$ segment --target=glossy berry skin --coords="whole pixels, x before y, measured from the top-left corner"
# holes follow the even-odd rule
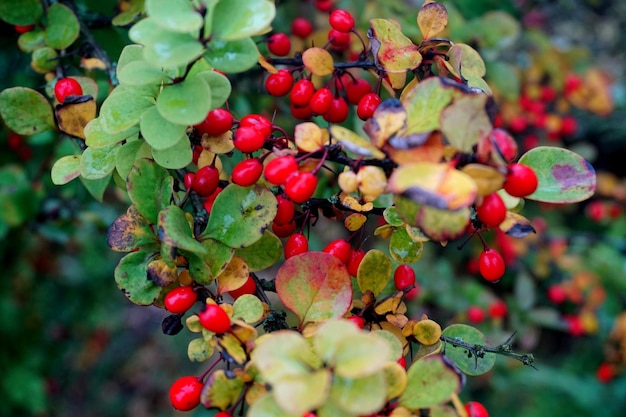
[[[203,384],[196,376],[185,376],[176,380],[171,386],[169,391],[169,395],[172,406],[179,411],[189,411],[197,407],[200,403],[201,395]]]
[[[291,28],[293,35],[302,38],[306,38],[312,34],[314,30],[312,23],[308,19],[301,17],[296,17],[292,22]]]
[[[325,114],[330,108],[333,98],[332,92],[328,88],[322,87],[314,93],[310,100],[309,104],[312,112],[316,114]]]
[[[305,235],[301,233],[297,233],[290,236],[286,242],[284,248],[284,256],[286,260],[292,257],[303,253],[308,252],[308,241]]]
[[[264,171],[264,175],[267,181],[275,185],[283,185],[289,177],[298,170],[298,164],[293,156],[289,155],[275,158],[267,163]]]
[[[333,0],[316,0],[315,3],[316,8],[321,12],[329,12],[333,5]]]
[[[293,220],[295,212],[294,203],[290,200],[282,195],[278,195],[276,198],[277,202],[277,212],[273,221],[275,223],[278,225],[284,225],[289,223]]]
[[[416,276],[415,272],[411,266],[407,265],[399,265],[394,272],[394,283],[397,290],[402,291],[414,285],[416,281]]]
[[[208,214],[209,213],[210,213],[212,209],[213,203],[214,205],[215,200],[219,194],[219,193],[224,189],[220,187],[216,187],[218,188],[209,196],[204,199],[203,204],[204,207]]]
[[[343,9],[337,9],[330,13],[329,18],[329,22],[332,28],[340,32],[346,33],[351,31],[354,27],[355,23],[354,19],[351,14],[347,11]]]
[[[284,187],[285,193],[294,203],[303,203],[312,197],[317,187],[317,177],[313,174],[309,172],[294,172],[286,181]]]
[[[495,301],[489,305],[488,310],[490,317],[495,318],[493,319],[504,318],[507,314],[508,312],[508,308],[506,304],[503,300],[497,300]]]
[[[186,189],[189,190],[192,188],[194,180],[195,180],[195,173],[191,172],[185,174],[183,182]]]
[[[232,169],[232,181],[236,184],[246,187],[255,184],[261,176],[263,171],[263,166],[258,158],[250,158],[252,159],[247,159],[240,162]]]
[[[347,264],[350,259],[350,257],[352,250],[350,244],[346,240],[342,239],[337,239],[327,244],[323,251],[324,252],[332,255],[339,259],[342,263]]]
[[[331,29],[328,34],[328,39],[334,47],[341,49],[346,48],[350,43],[350,33],[340,32],[335,29]]]
[[[72,95],[79,96],[83,94],[83,91],[81,85],[75,79],[71,78],[60,78],[56,83],[54,87],[54,91],[56,99],[59,103],[63,103],[67,97]]]
[[[281,238],[286,238],[290,236],[294,233],[296,229],[296,225],[295,221],[292,220],[292,221],[286,224],[282,225],[277,225],[276,223],[272,223],[272,232],[277,236]]]
[[[239,288],[235,290],[230,291],[229,294],[235,299],[247,294],[255,294],[257,286],[255,280],[250,276],[248,276],[247,280],[242,287]]]
[[[469,401],[471,402],[466,403],[464,407],[468,415],[468,417],[489,417],[489,415],[486,409],[481,403],[473,401]]]
[[[506,131],[502,129],[497,128],[492,131],[490,135],[491,144],[497,149],[493,150],[498,153],[505,161],[509,163],[517,157],[518,151],[518,147],[516,142],[514,138],[509,135]]]
[[[488,227],[497,227],[505,220],[507,212],[506,207],[502,199],[497,192],[495,192],[484,197],[481,205],[476,207],[477,218],[485,225]]]
[[[32,25],[14,25],[14,29],[17,33],[22,34],[29,32],[33,30],[35,26],[35,25],[30,24]]]
[[[361,78],[351,79],[351,78],[345,83],[346,95],[348,101],[352,104],[357,105],[362,98],[373,91],[369,83],[365,80]]]
[[[252,127],[248,126],[244,126],[238,128],[235,132],[233,140],[234,147],[238,150],[244,153],[250,153],[254,152],[258,150],[263,146],[265,142],[265,138],[259,129]]]
[[[218,169],[212,166],[205,166],[196,173],[194,181],[192,185],[192,189],[199,195],[203,197],[207,197],[211,195],[217,188],[219,184],[219,173]]]
[[[218,108],[210,111],[207,115],[204,121],[199,124],[194,126],[197,132],[201,135],[206,134],[210,136],[218,136],[226,132],[232,128],[233,122],[233,116],[227,109]]]
[[[261,115],[255,114],[250,114],[243,117],[240,121],[239,126],[242,127],[252,127],[256,129],[264,138],[268,137],[272,132],[272,123],[265,117]]]
[[[295,106],[293,103],[290,103],[290,111],[293,117],[297,119],[304,120],[310,119],[313,115],[313,113],[309,105],[302,107]]]
[[[351,276],[357,276],[358,269],[365,255],[365,251],[360,249],[358,250],[353,250],[351,251],[349,260],[347,264],[347,270]]]
[[[505,266],[504,261],[500,253],[493,249],[489,248],[482,252],[479,259],[479,269],[480,273],[484,279],[490,282],[496,282],[500,280],[504,274],[505,270]]]
[[[290,93],[290,99],[291,103],[295,105],[300,107],[308,105],[312,97],[315,92],[315,88],[313,84],[310,80],[306,79],[301,79],[295,83]]]
[[[271,53],[278,56],[286,56],[289,54],[291,47],[291,42],[288,36],[284,33],[275,33],[269,37],[268,42],[268,48]]]
[[[346,318],[346,320],[347,320],[355,324],[359,329],[363,329],[365,324],[365,320],[362,317],[353,315]]]
[[[357,110],[357,116],[362,120],[366,120],[372,117],[375,111],[378,107],[382,101],[380,97],[375,93],[369,93],[364,96],[361,99],[358,103]]]
[[[182,314],[189,310],[197,300],[197,295],[191,286],[181,286],[171,290],[165,295],[164,302],[165,308],[170,312],[174,314]]]
[[[330,123],[341,123],[346,120],[348,116],[349,110],[348,106],[345,100],[341,97],[336,97],[332,99],[331,104],[327,112],[323,114],[324,120]]]
[[[478,324],[484,321],[485,317],[485,313],[482,308],[481,308],[477,306],[470,306],[467,311],[467,317],[469,322],[473,324]]]
[[[538,179],[536,174],[533,169],[525,165],[517,163],[509,164],[509,171],[504,184],[504,188],[507,193],[515,197],[525,197],[533,193],[537,189],[538,183]]]
[[[226,312],[216,304],[206,304],[203,309],[198,315],[200,324],[207,330],[217,334],[222,334],[228,331],[231,327],[230,318]]]
[[[265,87],[268,93],[273,96],[279,97],[287,95],[290,91],[293,85],[294,80],[292,75],[289,71],[285,69],[280,69],[277,73],[269,75],[265,83]]]
[[[604,362],[598,367],[596,373],[596,377],[598,381],[605,384],[610,382],[616,375],[616,372],[613,366],[609,362]]]

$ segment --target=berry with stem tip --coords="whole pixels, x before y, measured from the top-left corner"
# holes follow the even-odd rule
[[[164,307],[170,312],[174,314],[182,314],[189,310],[197,300],[197,294],[191,286],[182,286],[170,290],[166,295],[164,299]]]
[[[232,181],[236,184],[246,187],[255,184],[261,176],[263,171],[263,166],[258,158],[250,158],[252,159],[247,159],[240,162],[232,169]]]
[[[404,264],[398,266],[394,272],[394,283],[397,290],[402,291],[414,285],[416,281],[416,275],[414,269],[408,265]]]
[[[208,331],[218,334],[226,333],[231,327],[230,318],[226,312],[216,304],[205,304],[203,309],[198,315],[200,324]]]
[[[287,56],[291,49],[291,42],[288,36],[284,33],[275,33],[269,37],[268,42],[268,48],[271,53],[278,56]]]
[[[308,19],[301,17],[296,17],[292,22],[291,28],[293,35],[302,38],[306,38],[312,34],[314,30],[312,23]]]
[[[219,184],[219,171],[215,166],[208,165],[198,170],[195,176],[194,181],[192,185],[192,189],[199,195],[203,197],[207,197],[214,193],[217,188]]]
[[[201,135],[206,134],[210,136],[218,136],[226,132],[232,128],[233,122],[233,116],[228,110],[220,108],[210,110],[204,121],[194,126],[197,132]]]
[[[277,236],[281,238],[286,238],[290,236],[294,233],[296,229],[296,225],[295,221],[292,220],[292,221],[288,223],[283,225],[279,225],[273,222],[272,225],[272,232]]]
[[[289,71],[285,69],[277,70],[277,73],[271,74],[267,78],[265,83],[265,87],[268,93],[273,96],[279,97],[287,95],[290,91],[293,85],[294,80],[292,75]]]
[[[64,103],[65,99],[70,96],[79,96],[83,94],[83,91],[81,85],[75,79],[71,78],[60,78],[56,83],[54,87],[54,91],[56,99],[60,103]]]
[[[253,277],[249,275],[246,281],[243,286],[237,289],[229,291],[229,294],[235,299],[247,294],[255,294],[257,286],[255,281]]]
[[[506,206],[498,193],[495,192],[483,197],[482,203],[476,207],[476,213],[479,220],[487,227],[497,227],[505,220],[507,212]]]
[[[234,147],[238,150],[244,153],[251,153],[260,149],[265,144],[265,138],[262,133],[261,130],[251,126],[240,126],[235,132],[233,140]]]
[[[486,248],[481,254],[479,260],[479,269],[480,273],[484,279],[490,282],[496,282],[500,280],[504,274],[505,270],[505,266],[504,261],[499,252],[491,248]]]
[[[314,93],[310,100],[309,104],[312,112],[316,114],[325,114],[330,108],[333,98],[332,92],[326,87],[322,87]]]
[[[275,223],[278,225],[284,225],[291,222],[294,218],[295,210],[294,203],[283,195],[276,196],[277,204],[277,212],[273,221]]]
[[[312,197],[317,186],[317,177],[310,172],[295,172],[286,180],[284,188],[286,194],[294,203],[303,203]]]
[[[323,251],[324,252],[332,255],[339,259],[342,263],[347,264],[350,259],[350,257],[352,250],[350,244],[346,240],[342,239],[337,239],[327,244]]]
[[[357,116],[362,120],[366,120],[372,117],[375,111],[382,102],[381,98],[375,93],[368,93],[360,99],[358,103],[357,110]]]
[[[468,415],[468,417],[489,417],[488,413],[486,409],[481,403],[475,401],[471,401],[467,403],[466,403],[464,407]]]
[[[290,176],[298,170],[298,164],[293,156],[289,155],[275,158],[267,163],[264,171],[264,175],[267,181],[275,185],[281,185],[285,183]]]
[[[189,411],[197,407],[200,403],[203,384],[196,376],[183,376],[175,381],[171,386],[169,391],[169,395],[172,406],[179,411]]]
[[[366,95],[372,92],[371,85],[365,80],[361,78],[352,79],[350,78],[345,84],[346,96],[348,100],[351,104],[357,105],[362,98]]]
[[[537,189],[538,183],[538,179],[536,174],[532,168],[519,163],[514,163],[509,165],[508,169],[509,169],[504,185],[505,191],[512,196],[517,197],[525,197],[533,193]]]
[[[337,9],[330,13],[329,18],[329,22],[332,28],[340,32],[347,33],[351,31],[354,27],[355,23],[354,19],[350,12],[343,9]]]
[[[329,109],[323,114],[324,120],[330,123],[341,123],[346,120],[348,116],[349,110],[348,106],[345,100],[341,97],[336,97],[332,99]]]
[[[303,233],[297,233],[290,236],[286,242],[284,248],[284,256],[286,260],[294,256],[304,253],[308,251],[308,241],[306,237]]]
[[[252,127],[259,131],[260,134],[265,138],[271,134],[273,129],[272,124],[267,118],[261,115],[255,114],[248,114],[241,119],[239,123],[239,127]]]
[[[334,29],[331,29],[328,34],[328,39],[332,46],[338,49],[344,49],[348,47],[350,43],[350,32],[346,33],[338,31]]]
[[[295,83],[290,93],[290,99],[291,103],[295,105],[300,107],[308,105],[312,97],[315,92],[315,88],[313,84],[310,80],[306,79],[301,79]]]

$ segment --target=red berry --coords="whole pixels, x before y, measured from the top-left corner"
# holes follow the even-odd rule
[[[240,162],[232,169],[232,180],[234,183],[244,187],[253,185],[258,181],[262,174],[263,170],[263,166],[258,158],[250,158],[252,159],[247,159]]]
[[[226,333],[231,327],[230,318],[226,312],[216,304],[205,304],[204,308],[198,315],[200,324],[207,330],[218,334]]]
[[[261,130],[250,126],[244,126],[236,129],[233,140],[234,147],[238,150],[244,153],[251,153],[260,149],[265,144],[265,137],[262,133]]]
[[[347,264],[350,259],[351,252],[352,250],[349,243],[343,239],[337,239],[327,244],[323,251],[324,252],[332,255],[339,259],[342,263]]]
[[[485,225],[488,227],[497,227],[505,220],[507,212],[506,207],[502,199],[497,192],[484,196],[481,205],[476,207],[477,218]]]
[[[218,136],[230,130],[233,124],[233,116],[227,109],[218,108],[210,111],[207,115],[204,121],[199,124],[194,126],[197,132],[201,135],[206,134],[210,136]]]
[[[506,316],[508,311],[508,308],[506,304],[503,300],[497,300],[493,302],[493,303],[489,305],[488,309],[490,317],[495,318],[502,318]]]
[[[258,130],[261,135],[265,138],[271,134],[273,129],[272,124],[267,118],[261,115],[255,114],[250,114],[245,116],[240,120],[239,127],[252,127]]]
[[[363,329],[365,324],[365,320],[362,317],[353,315],[346,318],[346,319],[356,325],[359,329]]]
[[[284,188],[285,189],[285,193],[294,203],[303,203],[313,196],[314,193],[317,186],[317,177],[313,174],[309,172],[295,172],[286,180]]]
[[[339,49],[343,49],[347,47],[350,43],[350,32],[346,33],[338,31],[334,29],[331,29],[328,34],[328,39],[333,46]]]
[[[600,383],[607,383],[611,381],[615,376],[615,370],[613,366],[609,363],[605,362],[600,365],[597,369],[596,373],[596,377]]]
[[[323,115],[324,120],[330,123],[340,123],[346,120],[348,116],[349,110],[348,106],[345,100],[341,97],[336,97],[332,99],[331,104],[329,108]]]
[[[509,128],[512,132],[516,133],[520,133],[524,131],[528,127],[528,123],[525,117],[520,115],[513,117],[509,124]]]
[[[557,284],[552,284],[554,285],[549,286],[547,290],[547,296],[550,301],[555,304],[561,304],[567,300],[567,294],[565,290],[561,285]]]
[[[315,88],[313,84],[310,80],[306,79],[301,79],[295,83],[290,93],[290,100],[293,105],[301,107],[308,105],[312,97],[315,92]]]
[[[275,33],[269,37],[268,42],[268,48],[271,53],[278,56],[285,56],[289,54],[291,47],[291,42],[288,36],[284,33]]]
[[[192,188],[194,180],[195,180],[195,173],[191,172],[187,173],[186,173],[184,177],[184,185],[187,190],[189,190]]]
[[[505,270],[505,266],[504,261],[500,253],[493,249],[489,248],[481,253],[479,260],[479,270],[484,279],[491,282],[496,282],[500,280],[504,274]]]
[[[67,97],[72,95],[79,96],[83,94],[83,91],[81,85],[75,79],[71,78],[60,78],[56,83],[54,87],[54,91],[56,99],[59,103],[63,103]]]
[[[505,161],[509,163],[517,157],[518,152],[518,148],[517,144],[515,140],[509,133],[502,129],[496,128],[491,132],[490,137],[491,143],[495,148],[497,152]]]
[[[276,198],[277,202],[277,212],[273,221],[275,223],[278,225],[285,225],[289,223],[293,220],[295,212],[294,203],[290,200],[282,195],[278,195]]]
[[[576,118],[572,116],[565,116],[561,118],[560,134],[563,136],[571,136],[575,134],[578,128],[578,123]]]
[[[343,9],[337,9],[330,13],[329,18],[329,22],[332,28],[340,32],[350,32],[354,27],[355,23],[354,19],[351,14],[347,11]]]
[[[562,317],[567,325],[568,329],[568,333],[573,336],[577,337],[581,336],[585,334],[585,330],[582,321],[579,316],[567,315]]]
[[[201,394],[203,388],[203,384],[196,376],[185,376],[176,380],[171,386],[169,391],[169,395],[172,406],[179,411],[189,411],[195,408],[200,404]]]
[[[362,120],[366,120],[372,117],[375,111],[382,101],[378,94],[374,93],[369,93],[364,96],[361,99],[358,103],[357,110],[357,116]]]
[[[221,411],[214,415],[216,416],[213,417],[233,417],[232,414],[229,413],[225,411]]]
[[[207,197],[213,193],[217,188],[219,184],[219,173],[218,169],[214,167],[209,165],[199,169],[195,176],[194,181],[192,185],[192,189],[198,194],[203,197]]]
[[[574,74],[567,74],[564,84],[564,95],[568,95],[576,91],[583,86],[583,82],[582,80],[578,75]]]
[[[301,233],[297,233],[290,236],[286,242],[284,248],[284,256],[286,260],[292,257],[303,253],[308,252],[308,241],[305,235]]]
[[[548,85],[546,85],[541,88],[541,100],[545,102],[550,102],[555,100],[557,96],[557,94],[556,90],[552,87]]]
[[[525,165],[517,163],[508,165],[509,170],[504,185],[505,191],[512,196],[519,197],[525,197],[533,193],[537,189],[538,183],[538,179],[536,174],[533,169]]]
[[[165,308],[172,313],[177,314],[182,314],[189,310],[197,300],[197,295],[191,286],[181,286],[171,290],[165,295],[164,302]]]
[[[203,148],[203,147],[199,145],[195,145],[193,149],[192,163],[197,164],[200,156],[204,149]]]
[[[345,85],[346,92],[346,96],[348,100],[351,104],[357,105],[362,98],[366,95],[372,92],[371,86],[366,80],[359,78],[353,79],[349,77],[349,79]]]
[[[292,88],[293,82],[293,76],[289,71],[285,69],[280,69],[276,74],[270,74],[266,80],[265,85],[267,91],[270,95],[278,97],[287,95]]]
[[[329,12],[333,5],[333,0],[316,0],[315,5],[317,9],[321,12]]]
[[[208,214],[209,213],[210,213],[212,209],[213,203],[214,205],[215,200],[219,194],[219,193],[224,189],[220,187],[216,187],[218,188],[209,196],[204,199],[203,204],[204,207]]]
[[[405,369],[407,368],[407,364],[404,355],[397,360],[397,363],[403,367]]]
[[[485,313],[483,309],[478,306],[470,306],[467,311],[467,317],[469,322],[474,324],[478,324],[484,321],[485,317]]]
[[[486,409],[481,403],[473,401],[469,401],[471,402],[466,403],[464,407],[468,415],[468,417],[489,417],[488,413]]]
[[[283,185],[289,177],[298,170],[298,164],[293,156],[288,155],[275,158],[267,163],[264,171],[264,175],[268,182],[275,185]]]
[[[330,108],[333,98],[332,92],[327,88],[323,87],[316,91],[313,95],[309,103],[312,112],[316,114],[325,114]]]
[[[292,221],[288,223],[283,225],[277,225],[276,223],[272,223],[272,230],[275,235],[281,238],[286,238],[290,236],[294,233],[296,229],[296,225],[295,221]]]
[[[397,290],[402,291],[415,284],[416,278],[416,274],[412,267],[408,265],[403,264],[398,266],[394,272],[394,283]]]
[[[313,115],[313,113],[309,105],[302,107],[295,106],[292,102],[290,105],[290,111],[293,117],[297,119],[304,120],[310,119]]]
[[[347,269],[351,276],[357,276],[358,268],[365,255],[365,251],[360,249],[358,250],[352,250],[350,254],[350,258],[347,264]]]
[[[415,284],[415,287],[410,290],[404,294],[404,297],[403,297],[405,301],[410,301],[415,299],[419,296],[420,290],[419,284]]]
[[[292,22],[291,29],[293,34],[298,37],[302,38],[306,38],[312,34],[314,29],[312,23],[308,19],[301,17],[296,17]]]
[[[235,299],[247,294],[255,294],[257,286],[255,280],[249,275],[248,278],[242,287],[234,290],[229,291],[229,294]]]
[[[21,34],[29,32],[33,30],[35,26],[36,25],[30,24],[32,25],[14,25],[14,29],[17,33]]]

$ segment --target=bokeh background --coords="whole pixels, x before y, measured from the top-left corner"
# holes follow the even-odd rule
[[[487,62],[487,75],[500,104],[499,123],[513,131],[522,149],[544,144],[571,148],[589,159],[599,174],[597,195],[584,204],[560,207],[528,203],[524,210],[539,233],[518,242],[498,235],[493,242],[506,254],[510,266],[505,280],[496,287],[485,285],[475,272],[475,259],[481,248],[473,242],[459,252],[453,243],[442,249],[430,244],[417,271],[421,295],[409,304],[412,314],[428,313],[442,323],[473,322],[495,343],[501,343],[516,331],[515,349],[534,353],[537,370],[500,357],[494,370],[482,377],[470,378],[461,398],[483,401],[492,416],[521,417],[622,416],[626,407],[626,218],[626,55],[626,2],[617,0],[538,1],[518,0],[459,0],[446,2],[451,17],[447,38],[475,46]],[[175,377],[202,369],[186,360],[186,346],[191,336],[184,331],[175,338],[161,334],[160,323],[166,314],[160,309],[133,306],[116,287],[112,274],[119,257],[106,246],[107,227],[124,208],[124,197],[112,189],[106,193],[104,205],[95,201],[78,180],[62,187],[52,185],[48,175],[52,163],[61,155],[73,153],[76,145],[69,139],[47,134],[18,139],[2,125],[0,133],[0,249],[2,272],[0,279],[0,416],[36,416],[149,417],[174,415],[166,393]],[[44,90],[47,79],[30,68],[30,57],[16,46],[18,35],[12,26],[0,22],[0,89],[18,85]],[[111,28],[107,21],[131,2],[107,0],[77,0],[73,3],[90,25],[95,38],[114,60],[128,40],[125,28]],[[399,0],[375,1],[337,1],[336,5],[353,11],[364,29],[370,16],[399,19],[407,35],[420,40],[415,18],[420,1]],[[231,105],[235,112],[273,112],[278,104],[261,91],[262,77],[238,80]],[[319,31],[327,30],[326,16],[313,13],[313,0],[277,1],[280,11],[274,28],[289,32],[290,20],[299,15],[312,16]],[[106,76],[99,70],[84,71],[77,66],[73,74],[81,71],[94,78],[104,93],[108,87]],[[505,300],[509,310],[504,318],[490,316],[489,307],[497,300]],[[278,107],[278,124],[289,126],[295,124],[284,107]],[[480,308],[486,316],[482,321],[467,313],[471,306]],[[323,235],[313,238],[313,248],[325,240]],[[203,409],[190,415],[213,415]],[[578,79],[578,89],[567,90]],[[354,116],[348,123],[359,124]]]

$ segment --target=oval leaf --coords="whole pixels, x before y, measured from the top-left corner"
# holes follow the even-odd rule
[[[480,139],[488,135],[492,130],[492,125],[485,108],[489,97],[485,94],[476,94],[474,95],[467,95],[457,99],[449,106],[442,111],[440,116],[441,130],[450,144],[463,152],[470,152],[473,146],[477,144]]]
[[[160,26],[166,29],[178,32],[193,32],[198,30],[202,27],[203,21],[202,15],[194,9],[192,3],[187,0],[146,0],[145,5],[145,9],[148,15]]]
[[[147,261],[148,253],[140,251],[128,254],[121,259],[115,270],[114,276],[118,287],[131,302],[140,305],[149,305],[158,299],[161,291],[161,287],[159,287],[147,278]]]
[[[441,32],[447,26],[448,20],[448,16],[447,11],[444,5],[438,2],[432,2],[424,5],[418,13],[417,22],[424,40],[431,38]]]
[[[158,225],[158,233],[161,241],[171,246],[195,253],[201,254],[206,253],[206,249],[201,243],[194,239],[190,224],[185,214],[180,207],[173,205],[169,205],[159,212]]]
[[[469,356],[467,351],[461,347],[457,347],[447,344],[445,348],[445,355],[453,361],[463,373],[472,376],[481,375],[487,372],[494,366],[496,359],[496,353],[485,353],[484,357],[480,358]],[[457,338],[467,344],[472,344],[487,345],[485,337],[480,331],[473,327],[462,324],[455,324],[445,328],[442,335],[451,338]]]
[[[459,392],[461,388],[460,379],[454,370],[444,363],[443,359],[439,356],[427,356],[413,363],[407,372],[408,380],[407,388],[400,398],[400,405],[413,410],[435,406],[448,401],[451,395]]]
[[[144,112],[140,120],[140,127],[142,136],[152,148],[159,150],[170,148],[178,143],[185,134],[187,125],[173,123],[163,118],[156,107],[152,107]]]
[[[256,242],[248,247],[240,248],[235,251],[236,255],[244,259],[248,265],[250,272],[255,272],[268,268],[276,263],[283,253],[283,248],[282,241],[275,235],[267,230],[266,230],[261,238]]]
[[[334,62],[332,56],[327,50],[317,47],[306,49],[302,56],[304,66],[313,74],[319,76],[326,76],[332,74],[334,70]]]
[[[414,241],[408,234],[405,228],[394,229],[389,242],[389,251],[392,258],[398,262],[403,263],[410,263],[418,261],[421,258],[423,250],[423,243]]]
[[[78,20],[70,8],[60,3],[54,3],[47,9],[47,18],[48,22],[45,31],[45,38],[48,45],[53,48],[59,50],[65,49],[71,45],[78,37],[80,29]]]
[[[51,170],[51,176],[52,182],[56,185],[63,185],[80,176],[80,169],[81,155],[69,155],[63,157],[56,161]]]
[[[228,1],[220,1],[215,7],[213,11],[213,21],[212,34],[216,39],[225,40],[234,40],[248,37],[266,32],[275,16],[276,12],[274,2],[269,0],[230,0]]]
[[[140,159],[135,164],[128,175],[127,186],[128,194],[131,201],[136,207],[138,212],[152,224],[156,224],[158,220],[158,215],[161,210],[169,205],[172,195],[173,183],[173,179],[165,169],[158,165],[154,161],[147,159]]]
[[[55,125],[50,104],[46,98],[35,90],[23,87],[8,88],[0,92],[0,114],[8,127],[13,131],[21,135],[31,135],[49,130],[54,129]]]
[[[373,248],[366,253],[359,266],[357,273],[357,282],[361,292],[371,291],[376,296],[382,292],[386,286],[391,276],[392,268],[392,263],[388,256],[383,252]]]

